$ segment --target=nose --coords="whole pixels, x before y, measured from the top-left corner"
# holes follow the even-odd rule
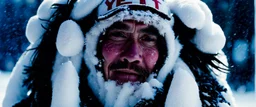
[[[125,62],[126,61],[128,61],[130,63],[134,63],[138,64],[142,62],[142,52],[138,43],[133,43],[135,42],[131,43],[126,46],[121,54],[121,60]]]

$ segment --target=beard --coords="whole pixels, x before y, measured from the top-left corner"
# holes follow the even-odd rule
[[[157,88],[162,88],[163,84],[161,83],[156,79],[154,77],[155,74],[151,74],[148,79],[144,82],[137,82],[131,83],[133,82],[127,82],[122,84],[118,84],[117,81],[111,80],[104,81],[102,72],[97,72],[97,84],[99,85],[98,94],[99,95],[96,95],[100,101],[104,106],[105,107],[132,107],[136,105],[142,99],[151,99],[153,100],[156,94]]]
[[[111,75],[107,78],[113,80],[117,81],[118,84],[122,84],[126,82],[145,82],[146,80],[149,76],[151,71],[147,70],[147,69],[142,67],[138,65],[133,63],[129,63],[124,61],[118,61],[116,62],[115,62],[109,65],[108,70],[108,74],[110,71],[112,75]],[[133,73],[129,72],[120,72],[123,70],[127,70],[134,71]],[[106,78],[106,75],[105,76]]]
[[[95,76],[92,72],[89,74],[88,81],[95,95],[104,106],[105,107],[133,107],[139,102],[143,99],[153,100],[156,94],[157,89],[161,89],[164,85],[156,79],[156,73],[154,72],[151,73],[147,70],[146,69],[135,64],[129,64],[125,62],[117,61],[117,62],[110,64],[109,68],[108,69],[113,71],[117,69],[130,69],[135,71],[139,74],[140,78],[140,80],[136,82],[125,82],[121,84],[118,81],[105,78],[104,71],[103,69],[97,69],[95,73],[97,74]],[[97,67],[100,68],[104,68],[102,67]]]

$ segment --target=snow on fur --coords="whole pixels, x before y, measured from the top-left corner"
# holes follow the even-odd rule
[[[135,93],[140,94],[141,94],[141,98],[150,99],[154,99],[155,93],[157,91],[152,88],[151,87],[149,83],[147,82],[143,83],[142,82],[140,89],[139,88],[137,92]]]
[[[23,99],[27,97],[27,93],[28,91],[27,87],[23,87],[23,82],[27,77],[28,76],[23,73],[25,73],[24,68],[25,70],[25,66],[30,66],[30,64],[31,58],[34,52],[34,50],[30,50],[32,51],[25,51],[20,58],[13,69],[13,70],[11,74],[10,79],[7,86],[5,97],[4,97],[2,106],[5,107],[10,107],[19,102]],[[39,44],[32,44],[27,48],[30,49],[35,47]]]
[[[121,87],[119,86],[117,86],[115,81],[108,81],[105,83],[106,93],[105,103],[104,107],[113,107],[117,98],[119,91],[120,93]]]
[[[231,106],[232,107],[236,107],[235,99],[234,99],[231,89],[228,84],[226,80],[227,78],[227,73],[221,72],[218,70],[213,68],[213,72],[215,73],[212,73],[212,76],[216,77],[216,79],[220,85],[224,86],[227,90],[226,94],[225,92],[223,92],[221,93],[225,99],[229,102],[230,102]],[[228,63],[227,58],[223,51],[218,52],[219,54],[217,56],[217,58],[221,61],[227,66],[228,66]],[[220,107],[224,107],[226,106],[226,102],[224,105],[224,103],[220,103],[219,107],[220,105]],[[217,65],[224,68],[226,68],[223,65],[219,64]]]
[[[46,26],[46,22],[40,20],[36,14],[35,16],[31,17],[28,22],[26,28],[26,36],[28,40],[31,44],[35,43],[43,34],[46,30],[41,26]]]
[[[97,81],[98,85],[102,88],[99,88],[99,92],[98,93],[100,97],[99,97],[101,101],[106,101],[104,100],[105,96],[106,93],[104,92],[106,91],[104,87],[105,85],[104,86],[105,79],[104,81],[103,74],[101,72],[97,72],[97,78],[98,76]]]
[[[162,83],[161,83],[156,79],[153,78],[148,81],[150,82],[138,83],[131,83],[129,82],[122,85],[118,84],[116,84],[116,82],[112,80],[105,81],[101,72],[97,72],[97,78],[98,80],[96,85],[100,86],[99,87],[97,95],[101,103],[106,107],[129,107],[133,107],[137,102],[143,98],[144,99],[154,99],[155,94],[156,90],[155,87],[162,87]]]
[[[47,22],[42,20],[49,20],[50,18],[56,10],[56,9],[50,7],[55,3],[64,4],[68,3],[67,2],[67,0],[44,0],[40,5],[37,11],[37,15],[34,16],[30,18],[27,24],[26,29],[26,36],[29,42],[32,44],[41,37],[46,30],[42,27],[48,27]]]
[[[58,73],[58,70],[59,72],[63,64],[64,63],[69,61],[69,58],[67,57],[62,56],[62,55],[57,52],[56,55],[55,59],[56,57],[56,59],[54,63],[52,76],[51,77],[51,81],[55,81],[54,80],[56,77]]]
[[[224,47],[226,40],[224,33],[220,27],[220,26],[214,23],[210,23],[210,24],[202,29],[197,31],[196,34],[197,35],[193,38],[192,42],[195,43],[197,48],[201,51],[205,53],[215,54],[221,50]]]
[[[53,70],[54,72],[52,73],[51,80],[54,81],[52,80],[56,77],[57,73],[57,72],[54,71],[59,71],[61,68],[63,64],[64,63],[70,61],[71,61],[77,72],[79,73],[81,65],[83,55],[82,52],[76,55],[71,57],[67,57],[63,56],[59,53],[57,52],[55,59],[56,57],[56,59],[54,63]]]
[[[78,0],[74,5],[74,7],[71,13],[71,17],[76,20],[78,20],[86,16],[92,12],[102,1],[103,0]]]
[[[178,60],[177,62],[179,66],[175,66],[174,70],[175,70],[172,82],[168,92],[165,104],[165,107],[201,107],[201,103],[199,95],[199,90],[196,82],[191,72],[187,66],[182,60]],[[181,66],[185,66],[184,68]]]
[[[205,18],[205,14],[203,10],[202,10],[198,4],[199,0],[168,0],[167,3],[171,11],[172,12],[177,15],[186,26],[190,28],[194,28],[201,29],[204,24]]]
[[[71,61],[68,61],[62,65],[59,71],[53,71],[56,72],[56,75],[52,82],[53,88],[52,100],[51,107],[78,107],[80,102],[79,93],[79,88],[78,90],[79,82],[79,77],[77,72]]]
[[[179,43],[178,39],[175,39],[175,44],[174,42],[175,46],[176,47],[170,46],[174,44],[170,42],[172,40],[170,39],[169,39],[168,35],[164,37],[168,38],[166,40],[167,42],[168,54],[164,63],[165,63],[162,68],[161,68],[157,77],[157,78],[162,84],[165,81],[166,77],[168,74],[169,73],[171,72],[177,58],[179,57],[180,51],[182,48],[181,44]]]
[[[82,51],[84,44],[84,39],[83,32],[81,30],[80,26],[75,22],[71,20],[66,20],[68,21],[63,22],[60,27],[58,33],[56,43],[57,48],[59,53],[64,56],[73,56],[77,54]]]
[[[80,69],[81,65],[83,58],[82,59],[83,55],[83,52],[80,52],[80,53],[74,56],[70,57],[69,58],[72,63],[76,69],[76,72],[77,70],[79,74],[81,67]]]
[[[117,100],[114,106],[115,107],[128,107],[129,103],[128,105],[129,102],[128,101],[129,97],[133,92],[135,88],[130,84],[132,83],[127,82],[129,83],[125,83],[123,86],[123,87],[120,92],[117,98]]]
[[[26,27],[26,36],[29,42],[33,44],[33,43],[41,37],[46,30],[41,26],[43,26],[47,28],[48,27],[47,25],[47,21],[41,21],[44,20],[49,20],[50,18],[56,10],[56,9],[50,7],[55,3],[66,4],[67,2],[67,0],[44,0],[40,5],[37,11],[37,15],[34,16],[30,18]]]
[[[192,41],[192,42],[196,44],[197,48],[201,51],[205,53],[215,54],[223,48],[225,44],[226,39],[222,30],[219,26],[220,25],[215,24],[212,19],[212,14],[210,10],[207,5],[203,2],[199,0],[171,0],[167,2],[172,12],[177,15],[186,26],[193,29],[195,28],[197,29],[195,37]]]
[[[220,103],[219,102],[218,107],[231,107],[226,103]]]
[[[154,78],[150,80],[149,83],[152,87],[162,88],[163,86],[163,84],[156,79],[154,79]]]
[[[56,9],[50,7],[54,4],[57,3],[62,4],[66,4],[68,0],[44,0],[40,5],[37,11],[37,14],[40,19],[43,19],[48,20],[56,10]]]
[[[200,2],[198,3],[201,8],[204,12],[206,16],[206,19],[204,23],[205,23],[202,29],[198,29],[198,30],[194,39],[193,38],[193,42],[197,44],[197,48],[203,52],[208,53],[215,54],[221,50],[224,47],[226,39],[224,33],[221,28],[220,26],[213,22],[212,14],[210,10],[206,4],[202,2]]]
[[[205,23],[203,24],[202,28],[198,28],[196,29],[201,29],[206,26],[207,26],[211,23],[213,23],[213,17],[211,11],[208,7],[204,2],[198,1],[198,5],[204,13],[205,16],[205,20],[201,22]]]

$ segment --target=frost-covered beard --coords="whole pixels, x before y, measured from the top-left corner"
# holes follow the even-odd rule
[[[110,80],[105,81],[102,73],[101,72],[97,72],[97,82],[99,85],[99,96],[97,96],[101,102],[105,107],[132,107],[140,101],[140,100],[145,99],[147,100],[150,99],[154,100],[154,98],[156,94],[157,89],[162,88],[162,87],[164,85],[154,78],[153,78],[155,74],[151,74],[146,82],[140,83],[139,82],[135,83],[127,82],[121,85],[122,84],[117,84],[116,81]]]

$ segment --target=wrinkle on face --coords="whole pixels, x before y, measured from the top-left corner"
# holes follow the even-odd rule
[[[130,79],[133,81],[137,78],[136,74],[133,74],[134,70],[129,70],[129,66],[126,70],[120,69],[114,70],[110,70],[109,67],[111,64],[122,61],[122,62],[126,62],[129,64],[134,64],[137,66],[141,67],[147,71],[147,72],[151,73],[158,59],[159,55],[159,54],[156,41],[159,34],[157,31],[157,29],[149,25],[144,24],[141,22],[139,22],[131,20],[126,20],[128,21],[121,22],[117,22],[115,23],[108,29],[103,41],[102,50],[102,55],[104,59],[104,74],[106,80],[110,79],[114,79],[111,77],[116,77],[120,79],[122,77],[126,77],[125,81]],[[138,81],[142,80],[138,78]],[[114,72],[119,72],[117,73],[112,73]]]

